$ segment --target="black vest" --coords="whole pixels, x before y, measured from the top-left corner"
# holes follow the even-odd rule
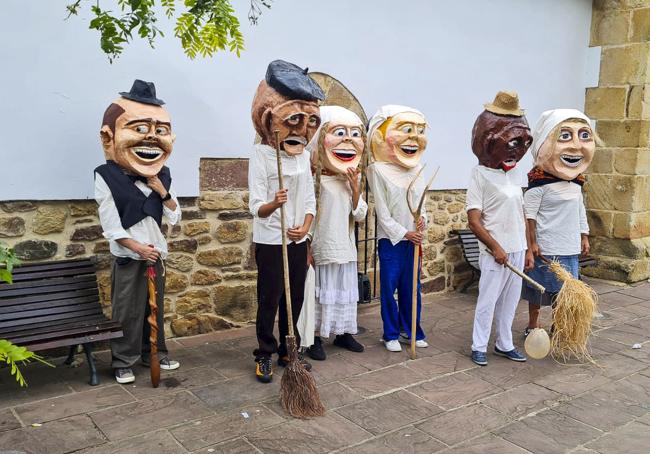
[[[146,183],[145,177],[127,175],[121,167],[110,159],[106,163],[96,168],[94,172],[99,174],[107,184],[111,192],[124,229],[128,229],[148,216],[152,217],[160,227],[162,223],[163,205],[162,198],[153,190],[148,197],[135,185],[135,181],[139,179]],[[172,181],[169,169],[164,165],[158,175],[158,177],[168,192]]]

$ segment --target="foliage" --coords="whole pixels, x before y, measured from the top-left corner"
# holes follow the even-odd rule
[[[25,347],[17,346],[6,340],[0,338],[0,363],[7,363],[11,369],[11,374],[15,376],[17,382],[23,387],[28,386],[18,367],[19,362],[23,364],[29,363],[32,360],[36,360],[51,367],[55,367],[53,365],[46,361],[40,356],[26,349]]]
[[[176,20],[174,35],[180,39],[184,51],[189,58],[212,56],[219,51],[227,50],[236,53],[238,57],[244,49],[244,39],[240,29],[240,24],[230,0],[142,0],[117,0],[119,12],[101,8],[99,0],[95,0],[90,8],[95,17],[90,22],[89,28],[100,32],[100,46],[111,62],[122,53],[124,46],[133,40],[135,35],[147,40],[152,48],[158,35],[164,36],[163,31],[158,28],[155,7],[159,4],[167,18]],[[250,0],[248,19],[254,25],[262,13],[262,7],[270,8],[270,0]],[[84,0],[77,0],[67,5],[68,17],[79,14]],[[177,3],[182,3],[185,11],[177,12]]]
[[[15,254],[12,249],[1,243],[0,244],[0,282],[12,283],[12,270],[15,265],[19,264],[19,260],[16,258]]]

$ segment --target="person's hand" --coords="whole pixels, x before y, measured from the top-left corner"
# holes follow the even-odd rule
[[[282,205],[287,202],[288,198],[288,190],[286,189],[282,189],[277,191],[273,200],[273,202],[278,208]]]
[[[405,235],[404,237],[411,242],[416,245],[420,245],[422,243],[423,239],[423,233],[418,231],[408,231]]]
[[[586,235],[581,237],[581,251],[582,255],[588,255],[590,251],[590,245],[588,237]]]
[[[492,252],[494,259],[497,263],[501,265],[505,265],[506,264],[508,260],[508,256],[501,246],[497,246]]]
[[[157,176],[152,176],[154,177],[148,177],[147,180],[147,186],[157,193],[163,198],[167,195],[167,191],[160,180]]]
[[[287,235],[289,239],[295,242],[302,240],[302,239],[308,232],[308,228],[304,225],[300,226],[294,226],[294,227],[287,230]]]
[[[532,253],[533,257],[537,257],[541,256],[541,252],[539,246],[537,242],[533,242],[528,250],[529,251]]]
[[[423,216],[421,216],[418,218],[417,225],[417,229],[419,232],[423,232],[426,226],[425,225],[425,220]]]
[[[525,271],[529,271],[533,269],[535,264],[534,257],[533,253],[529,250],[527,251],[526,252],[525,259],[525,263],[524,267]]]
[[[359,178],[360,170],[357,168],[353,168],[351,167],[347,169],[346,176],[351,189],[353,193],[358,193],[360,189],[359,186]]]
[[[155,249],[153,245],[148,245],[140,244],[136,251],[143,259],[148,261],[155,262],[159,259],[160,255],[159,251]]]

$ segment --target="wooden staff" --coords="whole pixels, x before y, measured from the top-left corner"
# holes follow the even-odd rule
[[[157,315],[158,311],[157,302],[157,294],[155,282],[156,274],[155,266],[157,262],[147,261],[147,271],[146,271],[148,283],[148,302],[150,310],[149,316],[147,320],[150,326],[150,334],[149,338],[150,346],[150,370],[152,386],[156,389],[159,385],[160,377],[160,363],[158,359],[158,355],[157,340],[158,336]]]
[[[546,288],[531,278],[523,272],[506,261],[504,265],[511,271],[538,289],[541,293],[545,293]],[[490,249],[486,249],[488,253],[494,257],[494,255]]]
[[[413,265],[412,286],[412,311],[410,349],[410,359],[416,359],[416,337],[417,315],[417,296],[419,260],[421,245],[417,243],[414,247]],[[426,194],[430,187],[438,172],[438,168],[428,182],[420,198],[416,209],[413,209],[409,194],[415,183],[420,176],[424,168],[423,165],[409,185],[406,194],[407,204],[416,224],[416,229],[421,216],[422,207]]]

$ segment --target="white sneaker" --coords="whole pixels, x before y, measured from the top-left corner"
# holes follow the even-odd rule
[[[118,383],[123,384],[131,383],[135,381],[135,377],[131,369],[132,368],[117,368],[114,372],[115,378]]]
[[[418,348],[426,348],[430,345],[424,340],[416,340],[415,344],[417,349]],[[409,345],[410,345],[410,338],[408,338],[402,335],[400,335],[399,342]]]
[[[391,352],[401,352],[402,350],[401,346],[398,340],[394,340],[386,341],[384,339],[384,343],[387,350]]]

